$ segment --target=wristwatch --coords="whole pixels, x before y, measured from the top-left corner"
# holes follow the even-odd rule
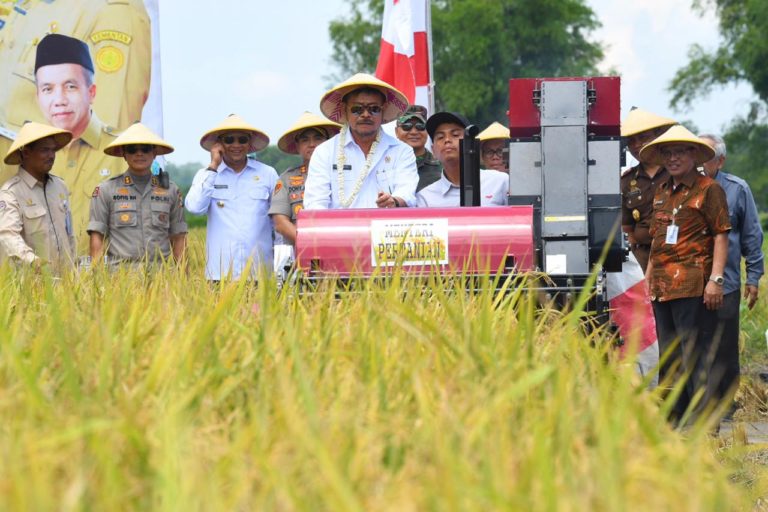
[[[716,275],[712,275],[709,277],[709,281],[711,281],[721,286],[724,284],[724,277],[720,275],[714,276]]]

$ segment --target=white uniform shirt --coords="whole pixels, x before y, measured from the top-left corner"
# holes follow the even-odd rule
[[[415,155],[411,147],[382,131],[381,140],[372,158],[372,169],[364,181],[359,193],[348,208],[376,208],[376,201],[379,191],[388,193],[405,201],[408,206],[415,206],[416,202],[415,192],[419,179]],[[316,148],[310,160],[305,188],[304,205],[305,209],[336,209],[343,208],[339,196],[339,182],[336,167],[338,157],[337,148],[341,135],[336,135]],[[351,134],[347,133],[345,145],[344,193],[346,199],[351,196],[365,165],[366,158],[362,150],[354,140]],[[343,128],[348,132],[348,127]]]
[[[257,278],[259,265],[271,270],[273,257],[273,225],[268,213],[272,194],[278,179],[276,171],[271,167],[249,158],[246,167],[238,174],[222,162],[217,172],[202,169],[196,174],[185,201],[186,209],[196,215],[208,214],[206,248],[206,279],[219,280],[227,278],[230,272],[232,279],[238,279],[252,257],[251,278]]]
[[[418,194],[418,207],[460,207],[460,188],[449,181],[443,172],[439,180],[420,190]],[[493,170],[484,170],[480,170],[481,206],[506,206],[509,187],[509,176],[505,173]]]

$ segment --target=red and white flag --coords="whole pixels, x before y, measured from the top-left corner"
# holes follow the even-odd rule
[[[419,104],[431,110],[430,91],[430,32],[428,28],[428,0],[385,0],[381,47],[375,76],[392,85],[405,94],[411,104]]]
[[[625,343],[622,347],[622,353],[631,346],[637,355],[638,370],[644,375],[653,370],[658,363],[659,356],[655,321],[647,285],[642,269],[632,253],[624,264],[621,273],[607,273],[607,293],[611,310],[611,320],[618,327],[619,332]]]

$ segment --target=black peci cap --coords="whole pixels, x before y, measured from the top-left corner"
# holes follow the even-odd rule
[[[426,123],[426,129],[431,139],[434,139],[434,134],[439,125],[445,123],[455,123],[465,128],[470,125],[469,120],[461,114],[453,112],[438,112],[429,117]]]
[[[94,73],[94,68],[89,49],[86,43],[78,39],[60,34],[49,34],[42,39],[37,46],[35,65],[35,72],[41,67],[49,65],[64,64],[78,64]]]

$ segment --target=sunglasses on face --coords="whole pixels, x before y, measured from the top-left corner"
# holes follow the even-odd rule
[[[355,116],[359,116],[365,111],[366,111],[373,116],[380,114],[382,111],[382,106],[378,105],[355,105],[350,108],[350,112]]]
[[[407,132],[412,130],[414,128],[418,131],[423,131],[426,129],[426,125],[424,123],[420,122],[406,122],[402,124],[401,123],[400,128],[403,130]]]
[[[146,144],[136,144],[132,145],[126,145],[124,149],[125,153],[133,155],[139,152],[147,154],[152,152],[154,146]]]
[[[230,135],[220,136],[220,140],[225,144],[230,145],[236,142],[240,144],[244,144],[249,143],[250,137],[244,135],[236,136]]]

